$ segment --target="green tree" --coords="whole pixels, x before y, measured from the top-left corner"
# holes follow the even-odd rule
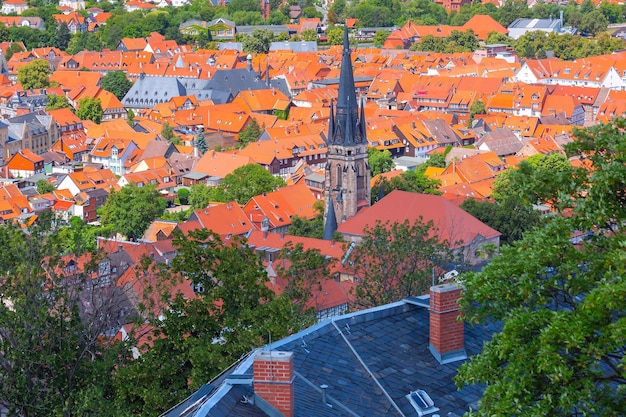
[[[412,225],[407,220],[402,223],[378,223],[373,227],[367,227],[363,239],[354,249],[348,261],[359,283],[354,289],[355,303],[359,308],[368,308],[400,300],[407,297],[422,295],[431,286],[435,267],[453,261],[453,256],[447,241],[439,241],[437,229],[431,221],[425,222],[420,217]]]
[[[40,194],[44,194],[49,193],[55,190],[55,189],[54,185],[48,182],[44,179],[38,181],[36,185],[37,191]]]
[[[152,221],[162,214],[166,206],[165,200],[153,185],[148,185],[139,188],[134,182],[123,187],[118,191],[112,191],[103,207],[101,221],[104,226],[112,226],[114,231],[117,232],[131,240],[135,240],[141,237]]]
[[[486,44],[503,44],[510,45],[512,40],[508,36],[497,31],[493,31],[488,33],[488,35],[485,41]]]
[[[193,210],[206,208],[210,202],[226,202],[227,199],[220,187],[212,187],[201,183],[191,186],[188,201],[189,204]]]
[[[345,14],[344,14],[346,10],[347,4],[346,0],[337,0],[332,3],[332,4],[328,12],[332,12],[339,18],[338,22],[343,22],[345,19]]]
[[[626,172],[626,140],[622,133],[626,123],[622,118],[575,133],[577,140],[566,146],[567,155],[581,158],[585,163],[562,179],[562,188],[569,191],[568,216],[557,216],[542,227],[525,234],[523,239],[508,247],[479,273],[464,274],[462,278],[465,288],[462,305],[466,320],[472,323],[485,321],[502,323],[500,330],[483,348],[482,352],[461,367],[457,379],[459,386],[477,383],[486,387],[476,412],[478,416],[507,415],[525,416],[622,415],[626,407],[626,376],[624,351],[626,282],[624,271],[624,252],[625,236],[622,229],[626,216]],[[571,239],[583,232],[588,234],[580,240]]]
[[[468,126],[472,127],[472,122],[476,114],[486,114],[486,109],[485,105],[483,101],[479,99],[473,101],[472,105],[470,106],[470,110],[468,122]]]
[[[132,82],[127,78],[123,71],[110,71],[104,76],[101,81],[101,87],[115,95],[120,101],[132,86]]]
[[[252,31],[250,35],[245,35],[242,39],[242,47],[245,52],[254,53],[268,53],[272,41],[274,41],[274,33],[268,29],[257,28]]]
[[[177,194],[180,204],[183,205],[187,205],[188,203],[189,196],[190,192],[188,188],[180,188],[177,190]]]
[[[90,32],[79,32],[74,34],[69,41],[66,51],[69,55],[74,55],[84,50],[93,51],[101,51],[103,45],[100,39],[96,33]]]
[[[180,139],[179,137],[175,135],[173,128],[170,126],[168,122],[164,122],[160,133],[163,138],[175,144],[180,144]]]
[[[97,236],[109,236],[111,232],[110,227],[98,227],[85,224],[82,218],[76,216],[72,216],[69,222],[69,226],[62,228],[57,232],[61,249],[64,254],[68,252],[77,255],[82,255],[86,253],[95,253],[97,250]]]
[[[422,38],[420,42],[416,42],[411,45],[410,50],[415,51],[440,52],[444,52],[446,46],[446,42],[445,38],[440,38],[430,34],[428,34]]]
[[[498,10],[497,16],[497,20],[502,26],[507,27],[515,20],[518,18],[524,18],[530,16],[530,11],[525,1],[519,0],[506,0],[504,4]]]
[[[54,110],[62,108],[67,108],[73,111],[74,110],[66,96],[59,96],[55,94],[50,94],[47,96],[46,111]]]
[[[372,147],[368,147],[368,162],[370,166],[370,173],[372,177],[373,177],[382,173],[390,171],[394,169],[395,165],[392,158],[391,152],[387,150],[380,151]]]
[[[235,13],[239,11],[243,11],[245,12],[250,11],[257,12],[261,12],[260,3],[254,0],[233,0],[228,3],[227,8],[228,12],[231,16]]]
[[[70,30],[69,29],[67,23],[63,22],[57,27],[56,34],[56,46],[62,50],[66,50],[68,46],[71,36]]]
[[[301,35],[303,40],[306,41],[316,41],[319,39],[316,31],[311,29],[307,29],[307,30],[302,31]]]
[[[579,9],[580,11],[583,15],[588,14],[596,10],[595,4],[590,0],[584,0],[580,5]]]
[[[23,89],[32,89],[49,87],[50,83],[49,78],[52,71],[48,62],[48,61],[41,59],[35,59],[28,64],[20,67],[18,70],[17,80],[21,85]]]
[[[375,33],[373,41],[375,46],[378,47],[382,47],[385,41],[389,35],[389,32],[385,30],[379,30]]]
[[[446,46],[446,52],[450,53],[459,52],[472,52],[479,48],[479,44],[478,39],[471,29],[463,32],[454,30],[450,34],[445,40]]]
[[[219,186],[223,191],[228,201],[235,201],[241,204],[247,203],[252,197],[267,192],[272,192],[286,184],[280,177],[275,177],[262,167],[256,164],[249,164],[238,168],[224,178]]]
[[[418,193],[433,194],[440,194],[438,188],[441,183],[437,180],[432,180],[425,176],[423,172],[415,171],[407,171],[397,176],[393,177],[389,180],[383,177],[379,178],[372,187],[371,204],[374,204],[378,199],[381,187],[383,196],[388,194],[394,190],[399,190]]]
[[[600,3],[599,8],[601,12],[605,17],[609,23],[613,24],[623,22],[623,16],[622,7],[617,4],[610,3],[605,0]]]
[[[578,27],[579,30],[590,34],[594,36],[607,29],[609,22],[602,12],[598,10],[594,10],[589,13],[584,15]]]
[[[326,32],[329,44],[332,45],[341,45],[343,44],[344,34],[344,28],[336,26],[334,27],[329,27]]]
[[[237,11],[232,15],[232,19],[236,25],[243,25],[247,26],[256,25],[264,25],[264,20],[262,15],[260,12],[246,11]]]
[[[439,4],[434,3],[427,0],[410,0],[401,4],[401,16],[403,17],[396,20],[396,24],[403,24],[405,20],[410,20],[418,24],[435,25],[448,23],[448,15],[444,7]]]
[[[196,297],[192,299],[179,295],[171,299],[169,290],[163,293],[169,300],[160,317],[152,317],[150,322],[157,330],[152,347],[138,359],[117,374],[118,397],[120,402],[127,404],[127,411],[134,414],[158,415],[177,403],[203,384],[212,379],[254,347],[265,345],[271,340],[276,340],[313,323],[310,316],[301,317],[286,296],[277,297],[266,285],[268,278],[260,259],[244,241],[223,244],[219,236],[206,230],[199,229],[190,232],[187,236],[178,233],[173,242],[178,254],[163,281],[177,282],[180,276],[190,281],[196,290]]]
[[[423,164],[424,168],[424,172],[427,167],[432,167],[445,168],[446,166],[445,154],[441,153],[434,153],[429,156],[429,157],[427,161]],[[418,167],[418,171],[419,171],[421,167],[422,166]]]
[[[566,157],[559,153],[553,153],[546,156],[542,154],[534,155],[519,164],[516,169],[510,169],[500,174],[494,183],[492,197],[499,202],[503,202],[512,196],[516,196],[527,205],[538,204],[547,204],[559,211],[567,210],[571,201],[569,195],[573,192],[571,188],[573,184],[566,182],[567,178],[571,177],[573,168]]]
[[[396,0],[383,1],[371,0],[364,0],[354,5],[351,6],[349,12],[350,15],[358,19],[360,23],[366,27],[385,27],[392,26],[395,20],[400,17],[401,9],[402,11],[401,3]]]
[[[23,52],[24,50],[20,45],[19,43],[14,42],[7,48],[6,52],[5,57],[8,62],[15,52]]]
[[[315,6],[309,6],[303,9],[302,10],[302,16],[306,18],[323,18],[323,14],[319,11],[317,9]]]
[[[50,232],[50,216],[41,215],[38,224],[25,233],[17,226],[9,223],[0,229],[0,241],[6,250],[0,261],[0,289],[3,301],[0,306],[0,402],[10,415],[35,416],[109,415],[111,403],[107,396],[111,373],[117,364],[122,364],[129,356],[129,350],[121,349],[122,345],[102,335],[112,332],[116,326],[107,318],[117,314],[99,291],[93,291],[90,298],[92,310],[90,314],[80,307],[86,296],[85,289],[86,277],[93,272],[93,263],[81,261],[73,254],[66,253],[62,258],[58,235]],[[74,270],[77,261],[84,266]]]
[[[290,235],[308,237],[322,239],[324,232],[324,204],[320,201],[316,201],[314,204],[314,209],[316,210],[316,214],[314,218],[310,220],[306,218],[295,215],[291,218],[291,223],[288,229],[288,234]]]
[[[503,234],[500,239],[501,244],[510,244],[523,238],[525,232],[531,230],[540,225],[540,213],[531,206],[525,203],[517,196],[512,196],[502,203],[498,203],[486,201],[478,201],[474,199],[468,199],[463,202],[460,207],[484,223]]]
[[[314,321],[316,310],[321,309],[321,303],[325,302],[321,292],[323,280],[329,279],[329,266],[333,260],[321,254],[318,249],[304,249],[301,243],[294,245],[290,242],[278,253],[275,262],[277,275],[287,281],[282,295],[291,301],[296,308],[300,317]],[[319,294],[318,298],[313,298],[315,291]]]
[[[263,132],[263,130],[255,118],[252,118],[251,122],[247,124],[245,128],[239,133],[238,137],[239,147],[243,148],[252,142],[256,142],[259,138]]]
[[[198,150],[198,152],[202,155],[208,151],[208,146],[206,142],[203,130],[201,130],[196,134],[195,141],[195,145]]]
[[[76,111],[76,115],[82,120],[90,120],[98,124],[100,123],[103,115],[103,111],[100,100],[99,98],[83,97],[78,102],[78,107]]]

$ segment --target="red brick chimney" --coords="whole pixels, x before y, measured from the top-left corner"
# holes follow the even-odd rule
[[[257,396],[261,398],[286,417],[294,417],[294,367],[293,352],[267,351],[260,351],[255,355],[253,369],[253,381],[254,391]]]
[[[464,346],[464,323],[459,317],[460,315],[458,302],[462,288],[454,282],[430,287],[430,340],[429,347],[431,352],[440,363],[444,364],[460,360],[466,359],[467,355]]]

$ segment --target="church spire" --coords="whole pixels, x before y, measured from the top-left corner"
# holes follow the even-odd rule
[[[324,225],[324,229],[323,240],[332,240],[336,231],[338,226],[337,223],[336,214],[334,208],[334,200],[330,194],[330,200],[328,205],[328,209]]]
[[[348,28],[344,29],[344,41],[341,68],[339,82],[339,87],[333,135],[329,139],[329,143],[344,145],[352,145],[363,142],[362,129],[358,124],[359,118],[358,106],[355,89],[348,33]]]

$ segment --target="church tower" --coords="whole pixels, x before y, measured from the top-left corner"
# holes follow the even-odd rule
[[[325,222],[324,239],[331,239],[337,225],[356,214],[359,209],[370,205],[370,170],[368,162],[368,143],[366,137],[366,126],[364,118],[364,103],[359,107],[357,102],[352,68],[347,27],[344,33],[344,41],[337,103],[335,108],[331,105],[327,143],[327,160],[325,170],[325,189],[324,193],[325,203]]]

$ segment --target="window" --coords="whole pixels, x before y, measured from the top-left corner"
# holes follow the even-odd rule
[[[407,398],[415,409],[420,417],[430,414],[440,410],[434,406],[434,402],[427,393],[423,390],[417,390],[412,392],[411,392],[406,396]]]

